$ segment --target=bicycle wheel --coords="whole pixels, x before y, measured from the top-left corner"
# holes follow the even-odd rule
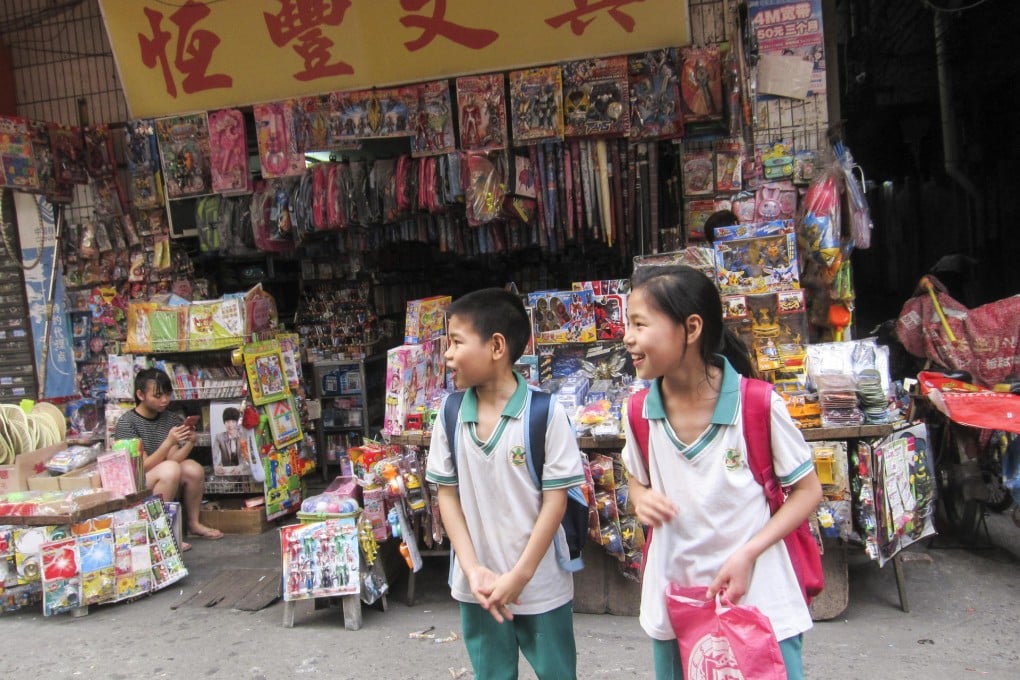
[[[936,472],[939,488],[939,512],[936,517],[941,525],[940,532],[953,534],[965,541],[976,535],[983,511],[982,504],[963,493],[966,479],[963,467],[959,464],[962,448],[965,444],[957,435],[952,424],[942,421],[939,426],[938,444],[935,462]]]
[[[1003,432],[996,432],[991,441],[982,460],[982,479],[987,489],[987,497],[985,504],[989,509],[1000,513],[1009,509],[1013,504],[1013,498],[1010,490],[1004,483],[1002,462],[1005,456],[1007,447],[1014,436]]]

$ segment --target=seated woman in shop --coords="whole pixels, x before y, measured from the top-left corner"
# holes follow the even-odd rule
[[[140,371],[135,378],[135,408],[121,416],[115,428],[115,440],[139,438],[143,444],[146,487],[166,501],[174,500],[180,490],[184,507],[187,529],[190,534],[209,539],[222,539],[222,531],[200,524],[199,514],[204,488],[205,472],[201,464],[189,458],[194,444],[194,427],[183,421],[179,415],[167,410],[173,397],[172,384],[165,371],[153,368]],[[185,543],[182,550],[191,548]]]

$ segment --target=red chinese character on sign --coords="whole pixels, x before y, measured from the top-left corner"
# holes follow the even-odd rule
[[[178,27],[177,41],[173,65],[183,76],[181,87],[186,94],[191,94],[199,91],[232,86],[232,77],[225,74],[207,74],[214,51],[221,41],[219,35],[207,30],[191,30],[212,11],[204,4],[189,0],[168,18]],[[163,13],[144,7],[152,32],[151,37],[138,33],[142,63],[149,68],[154,68],[159,62],[164,78],[167,92],[173,97],[177,97],[177,86],[166,49],[174,35],[162,28]]]
[[[566,13],[546,19],[546,23],[556,29],[569,21],[572,32],[579,36],[583,34],[588,25],[595,21],[594,17],[586,19],[584,17],[592,15],[602,10],[608,10],[608,14],[628,33],[632,32],[635,26],[634,18],[622,11],[619,7],[637,2],[641,2],[645,0],[600,0],[596,2],[589,0],[574,0],[575,9]]]
[[[465,27],[445,20],[447,0],[401,0],[401,7],[408,12],[417,12],[430,2],[433,2],[432,17],[409,15],[402,16],[399,22],[406,27],[422,29],[422,33],[417,39],[403,43],[408,51],[415,51],[431,43],[438,35],[472,49],[482,49],[498,39],[499,34],[491,30]]]
[[[293,50],[304,60],[304,70],[294,74],[295,79],[306,81],[324,77],[354,74],[351,64],[341,61],[330,63],[331,49],[335,43],[322,33],[320,25],[338,26],[342,24],[346,12],[351,6],[351,0],[277,0],[283,5],[277,14],[263,13],[270,38],[276,46],[282,47],[296,40]]]

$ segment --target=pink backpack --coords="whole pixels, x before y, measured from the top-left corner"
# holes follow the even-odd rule
[[[742,419],[745,442],[748,450],[748,462],[755,480],[763,487],[770,510],[773,515],[782,504],[785,497],[772,463],[771,446],[771,384],[761,380],[741,378]],[[819,548],[806,520],[784,539],[797,579],[807,603],[824,588],[824,579]],[[628,405],[628,420],[647,469],[648,459],[649,422],[643,417],[643,408],[647,393],[646,389],[631,395]],[[651,527],[646,529],[645,556],[652,538]]]

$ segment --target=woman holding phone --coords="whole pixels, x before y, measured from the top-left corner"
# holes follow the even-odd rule
[[[203,466],[189,457],[194,445],[194,432],[197,416],[189,422],[167,409],[173,397],[172,384],[166,373],[159,369],[151,368],[139,372],[134,381],[136,407],[120,417],[115,429],[115,440],[140,438],[143,448],[146,487],[166,501],[174,500],[181,490],[187,529],[190,534],[209,539],[219,539],[224,535],[218,530],[199,523],[199,512],[204,488],[205,472]],[[187,551],[191,546],[186,543],[180,547]]]

